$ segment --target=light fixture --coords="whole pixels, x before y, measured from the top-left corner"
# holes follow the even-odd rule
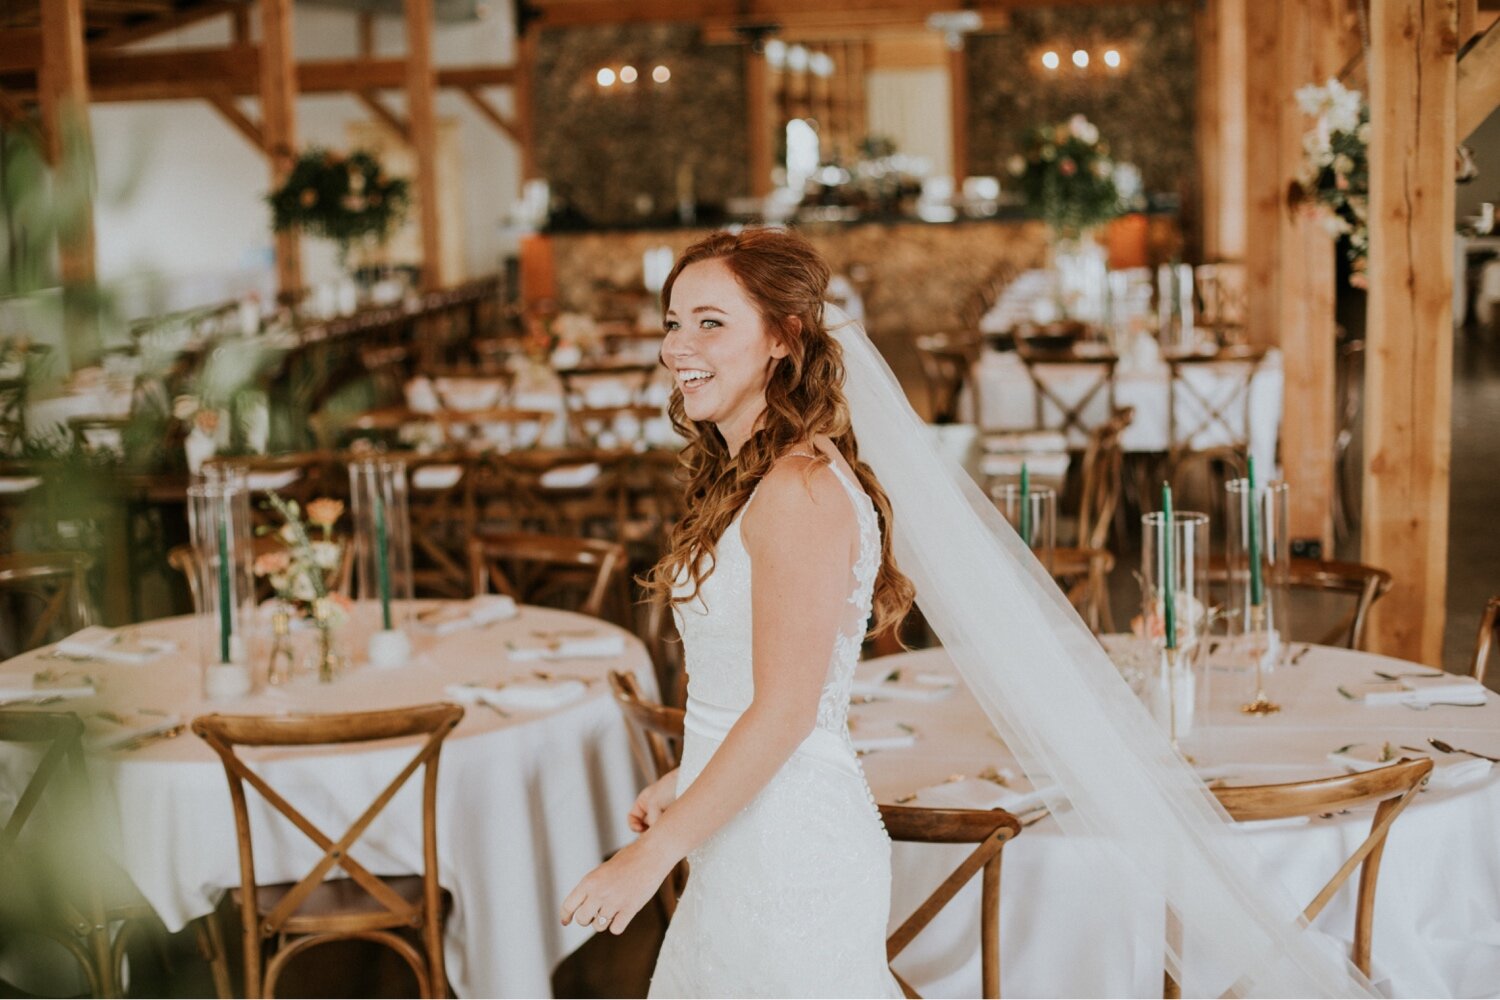
[[[638,73],[632,65],[625,65],[619,71],[619,79],[621,83],[628,84],[636,82]]]
[[[1072,61],[1075,66],[1081,69],[1087,68],[1089,61],[1089,56],[1086,50],[1080,49],[1076,49],[1072,54]]]
[[[1049,70],[1056,70],[1060,64],[1060,60],[1057,52],[1049,50],[1042,55],[1042,65]]]
[[[791,46],[787,51],[786,65],[792,72],[803,72],[808,69],[810,54],[807,48],[799,44]]]
[[[610,87],[615,83],[616,75],[612,69],[606,67],[600,69],[596,75],[596,82],[601,87]]]
[[[670,70],[664,65],[656,65],[652,71],[652,79],[659,84],[668,82],[671,77]]]
[[[810,71],[816,76],[823,78],[832,77],[835,68],[833,59],[825,52],[813,52],[809,60]]]
[[[783,40],[773,38],[765,43],[764,50],[764,56],[768,64],[774,68],[781,68],[785,63],[787,55],[787,45]]]
[[[1106,65],[1111,68],[1118,68],[1121,64],[1121,57],[1119,51],[1115,49],[1107,49],[1103,55],[1103,59]]]

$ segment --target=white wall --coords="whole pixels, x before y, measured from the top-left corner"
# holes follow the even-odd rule
[[[104,282],[126,282],[143,289],[130,311],[143,312],[216,301],[258,288],[268,295],[274,288],[269,210],[263,199],[270,185],[266,159],[204,101],[93,104],[91,117],[100,184],[96,216],[98,274]],[[503,255],[514,252],[514,240],[501,227],[519,189],[520,151],[455,92],[438,92],[437,114],[459,120],[462,156],[466,270],[470,276],[496,271]],[[510,64],[514,57],[513,19],[507,3],[496,3],[485,20],[436,25],[433,44],[436,65]],[[357,18],[354,13],[298,4],[293,15],[297,58],[349,58],[357,54]],[[297,103],[299,142],[345,148],[345,123],[371,117],[353,98],[342,95],[301,96]],[[140,50],[218,46],[230,41],[229,19],[220,18],[142,43]],[[319,241],[303,240],[304,278],[309,285],[331,278],[338,272],[333,248]],[[398,17],[376,20],[376,55],[399,56],[405,51],[404,26]],[[508,89],[488,94],[503,110],[514,111]],[[259,118],[258,101],[246,98],[240,105],[252,118]],[[404,95],[391,91],[386,98],[392,107],[404,110]]]

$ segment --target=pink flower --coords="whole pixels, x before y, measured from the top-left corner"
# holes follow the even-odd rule
[[[1064,157],[1059,163],[1059,170],[1062,175],[1066,177],[1071,177],[1077,173],[1077,166],[1074,160],[1069,157]]]
[[[263,553],[256,557],[253,566],[253,571],[256,576],[268,576],[286,571],[290,565],[290,556],[285,550],[277,550]]]

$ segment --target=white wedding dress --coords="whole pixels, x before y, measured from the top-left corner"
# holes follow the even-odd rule
[[[902,997],[884,957],[890,897],[890,844],[848,734],[847,717],[853,673],[868,623],[881,550],[878,521],[870,500],[835,463],[831,466],[855,505],[860,529],[859,555],[851,570],[850,595],[822,692],[814,730],[752,802],[689,855],[690,874],[664,942],[651,983],[651,997],[851,996]],[[751,564],[739,530],[748,501],[718,541],[714,568],[695,600],[674,606],[690,679],[683,758],[678,778],[679,795],[694,781],[753,697]]]

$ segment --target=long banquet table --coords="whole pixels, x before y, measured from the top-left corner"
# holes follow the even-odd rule
[[[1457,788],[1425,790],[1395,824],[1381,865],[1373,940],[1374,979],[1399,996],[1496,996],[1500,986],[1500,772],[1474,776]],[[1065,836],[1050,815],[1029,827],[1005,850],[1001,900],[1001,983],[1003,996],[1161,996],[1164,917],[1161,901],[1138,892],[1097,847],[1083,838]],[[1222,668],[1210,671],[1206,721],[1183,743],[1203,773],[1231,784],[1275,783],[1344,773],[1327,754],[1351,742],[1422,748],[1433,735],[1470,750],[1500,756],[1500,700],[1492,696],[1484,707],[1368,707],[1342,698],[1337,687],[1373,680],[1373,670],[1402,673],[1414,665],[1375,655],[1314,646],[1298,665],[1278,672],[1269,693],[1285,708],[1269,717],[1245,717],[1237,708],[1249,693],[1246,677]],[[853,707],[851,729],[901,721],[917,732],[914,747],[873,751],[862,760],[877,801],[891,802],[957,774],[975,775],[986,767],[1022,771],[991,729],[981,709],[960,683],[952,696],[936,701],[879,700]],[[1237,830],[1255,878],[1284,884],[1297,907],[1305,905],[1367,834],[1371,816],[1369,809],[1300,825],[1248,824]],[[979,996],[978,879],[896,961],[895,968],[925,996]],[[895,844],[892,928],[952,870],[969,848]],[[943,649],[884,657],[879,663],[925,674],[955,673]],[[1316,921],[1342,942],[1353,936],[1352,882]],[[1442,770],[1466,761],[1427,750]],[[1116,649],[1130,639],[1107,637]]]
[[[201,698],[192,618],[169,619],[136,627],[139,635],[175,640],[178,651],[142,665],[50,659],[46,647],[0,664],[0,676],[49,669],[94,677],[97,696],[48,707],[89,716],[107,710],[130,715],[146,710],[185,720],[212,711],[242,714],[326,713],[389,708],[445,700],[448,685],[529,679],[538,668],[559,676],[587,678],[585,697],[551,712],[512,711],[509,718],[474,704],[446,742],[440,762],[437,819],[440,882],[453,898],[445,932],[447,972],[458,996],[547,996],[553,967],[592,935],[585,929],[558,923],[559,902],[576,881],[632,837],[624,820],[641,784],[624,725],[604,680],[608,670],[633,671],[648,692],[656,689],[649,659],[639,640],[610,624],[568,612],[524,606],[516,618],[438,638],[418,630],[413,663],[387,671],[359,665],[326,686],[307,676],[226,704]],[[171,931],[212,910],[223,890],[240,882],[233,818],[224,769],[206,745],[189,733],[138,750],[98,756],[99,784],[107,790],[111,852]],[[353,822],[410,757],[419,741],[409,740],[371,748],[248,749],[243,757],[315,823],[335,836]],[[355,845],[350,854],[379,875],[421,871],[420,781],[410,782]],[[296,880],[322,855],[312,843],[251,795],[257,876],[262,883]],[[579,631],[625,635],[623,655],[525,663],[509,660],[507,644],[535,642],[535,634]],[[0,801],[17,776],[0,761]],[[350,627],[348,649],[359,651],[359,629]]]

